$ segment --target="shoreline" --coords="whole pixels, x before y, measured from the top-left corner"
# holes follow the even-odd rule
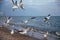
[[[20,40],[20,38],[23,38],[21,40],[25,40],[25,38],[28,38],[26,40],[30,39],[29,40],[32,40],[32,39],[35,40],[38,39],[38,40],[42,40],[45,39],[43,35],[44,35],[44,34],[46,31],[41,30],[38,32],[38,30],[35,29],[36,32],[33,33],[33,36],[30,36],[31,33],[31,31],[30,31],[30,34],[27,34],[27,35],[22,35],[22,34],[20,34],[18,32],[15,32],[13,35],[10,34],[10,31],[9,28],[4,27],[4,25],[2,25],[0,26],[0,36],[2,36],[4,40],[4,37],[5,35],[8,36],[9,35],[11,38],[10,39],[14,38],[14,40],[15,40],[15,37],[17,40]],[[54,35],[49,33],[47,37],[47,40],[57,40],[57,38],[60,38]],[[21,25],[23,28],[25,25]],[[19,27],[19,25],[14,25]],[[1,35],[2,33],[4,33],[4,35]],[[6,32],[8,35],[5,34]],[[9,27],[9,26],[6,26]],[[18,36],[20,36],[18,37]],[[30,27],[30,26],[29,26]],[[22,36],[22,37],[21,37]],[[17,37],[17,38],[16,37]]]
[[[14,33],[12,36],[9,31],[10,30],[8,30],[4,28],[1,28],[0,26],[0,39],[3,40],[41,40],[33,37],[31,37],[27,35],[22,35],[18,33]]]

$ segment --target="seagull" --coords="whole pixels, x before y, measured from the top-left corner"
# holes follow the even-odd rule
[[[28,20],[25,20],[24,22],[25,24],[28,23]]]
[[[37,17],[33,17],[30,19],[35,19]]]
[[[60,35],[60,32],[56,32],[56,35]]]
[[[5,22],[5,24],[9,24],[11,19],[13,18],[10,17],[9,16]]]
[[[12,18],[10,17],[8,17],[6,23],[8,24]]]
[[[48,33],[47,31],[44,35],[44,38],[47,38]]]
[[[13,28],[10,33],[13,34],[15,34],[13,33],[15,32]],[[14,28],[14,24],[12,27]]]
[[[24,9],[22,0],[20,0],[19,5],[21,9]]]
[[[33,36],[35,35],[33,35],[35,31],[32,27],[31,30],[32,32],[33,30],[32,35]]]
[[[22,30],[19,31],[20,34],[27,34],[28,32],[29,30],[30,32],[29,28],[30,30],[29,26],[28,28],[26,28]]]
[[[15,1],[12,0],[13,5],[12,9],[13,7],[14,9],[18,8],[17,1],[13,2]]]
[[[22,0],[20,0],[20,1],[17,5],[17,1],[13,2],[15,1],[12,0],[13,6],[12,8],[15,9],[21,7],[19,8],[24,9],[23,5]]]
[[[51,17],[50,14],[48,16],[44,18],[44,22],[48,22],[48,21],[50,18]]]
[[[12,29],[10,33],[13,34],[14,34],[14,30]]]

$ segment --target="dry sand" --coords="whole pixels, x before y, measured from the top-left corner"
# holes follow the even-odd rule
[[[5,28],[0,28],[0,40],[40,40],[26,35],[22,35],[18,33],[14,33],[12,36],[10,33],[10,31]]]

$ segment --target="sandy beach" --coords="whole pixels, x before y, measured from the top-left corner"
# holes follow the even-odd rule
[[[5,28],[0,28],[0,40],[40,40],[26,35],[22,35],[18,33],[16,33],[12,35],[11,36],[10,31]]]

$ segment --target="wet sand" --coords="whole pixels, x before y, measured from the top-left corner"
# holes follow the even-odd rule
[[[5,28],[0,27],[0,40],[40,40],[26,35],[22,35],[18,33],[14,33],[12,36],[10,33],[10,31]]]

